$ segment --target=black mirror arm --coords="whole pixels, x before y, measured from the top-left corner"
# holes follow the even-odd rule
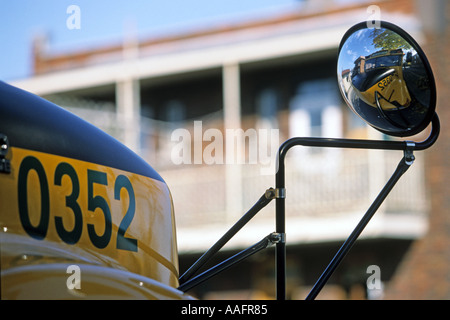
[[[202,273],[182,283],[177,289],[185,292],[200,284],[205,281],[223,271],[256,253],[266,248],[275,243],[281,242],[281,236],[275,233],[272,233],[267,236],[257,243],[246,249],[241,251],[233,256],[214,266]]]
[[[440,129],[438,118],[436,114],[432,121],[432,130],[429,137],[425,141],[417,143],[409,141],[388,141],[345,139],[307,138],[292,138],[286,141],[280,146],[277,157],[276,188],[269,188],[246,214],[234,225],[180,277],[180,290],[186,291],[251,255],[267,247],[271,244],[276,244],[276,295],[278,300],[285,300],[286,286],[286,253],[285,230],[285,169],[284,162],[287,152],[293,147],[298,145],[316,147],[355,148],[389,150],[404,150],[404,156],[396,171],[347,241],[336,255],[311,292],[307,299],[314,299],[340,262],[344,257],[389,192],[401,176],[414,161],[413,151],[427,149],[436,142]],[[194,274],[214,255],[248,222],[274,198],[276,202],[276,231],[254,245],[193,278]]]
[[[397,169],[377,199],[366,214],[367,217],[372,216],[379,206],[378,201],[382,202],[392,188],[401,176],[412,163],[414,159],[413,151],[418,150],[424,150],[432,146],[436,141],[439,135],[440,129],[439,119],[435,112],[432,122],[432,127],[431,132],[427,139],[422,142],[400,141],[367,140],[349,139],[306,138],[297,137],[287,140],[280,146],[277,157],[276,188],[285,190],[285,158],[287,153],[292,147],[300,145],[302,146],[319,147],[348,148],[391,150],[404,150],[404,156]],[[286,243],[284,241],[276,244],[276,294],[278,300],[285,300],[286,288]],[[285,197],[276,199],[276,232],[285,235]],[[331,268],[331,273],[323,278],[325,282],[319,284],[319,291],[337,266]],[[362,229],[350,244],[345,245],[350,247],[359,235]],[[343,257],[337,256],[337,264],[338,264]],[[312,293],[309,297],[315,297],[316,294]],[[341,254],[346,255],[346,250]]]
[[[323,147],[340,148],[378,149],[379,150],[404,150],[408,148],[407,141],[397,141],[375,140],[351,139],[322,138],[308,137],[295,137],[287,140],[279,148],[277,156],[278,165],[277,170],[278,168],[277,174],[279,173],[279,169],[283,166],[284,168],[284,161],[286,154],[292,147],[297,146]],[[440,123],[436,112],[431,121],[432,129],[427,139],[421,142],[415,142],[414,150],[424,150],[432,146],[438,138],[440,130]]]
[[[306,300],[314,300],[335,270],[353,246],[359,236],[383,202],[392,189],[401,177],[409,168],[413,163],[414,159],[412,148],[404,150],[404,156],[398,165],[394,173],[386,184],[355,228],[328,265],[306,298]]]
[[[179,279],[180,284],[182,285],[186,282],[208,261],[246,224],[263,208],[273,200],[277,197],[275,189],[269,188],[247,212],[209,249],[190,267],[188,269]]]

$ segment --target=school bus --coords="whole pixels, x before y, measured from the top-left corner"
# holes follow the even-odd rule
[[[192,299],[178,289],[178,260],[173,205],[169,189],[159,174],[143,160],[115,139],[64,109],[35,95],[0,82],[0,233],[1,299],[128,299]]]
[[[355,65],[352,71],[351,82],[358,97],[367,104],[375,108],[380,108],[384,111],[395,110],[400,110],[409,107],[411,102],[411,98],[403,76],[403,58],[404,54],[401,48],[393,50],[381,50],[367,56],[361,56],[355,60]]]

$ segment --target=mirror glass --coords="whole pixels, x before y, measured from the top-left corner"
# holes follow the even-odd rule
[[[434,115],[436,100],[436,92],[434,80],[430,66],[423,52],[414,40],[404,31],[398,27],[386,22],[380,22],[379,27],[368,28],[365,22],[354,26],[344,35],[339,48],[337,71],[339,86],[344,99],[350,108],[368,124],[386,134],[397,136],[411,136],[425,129]]]

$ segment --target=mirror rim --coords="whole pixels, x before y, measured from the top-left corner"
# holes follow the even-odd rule
[[[377,21],[380,27],[393,31],[410,43],[413,48],[417,53],[422,61],[427,75],[429,79],[430,93],[430,104],[425,118],[417,125],[410,130],[395,132],[387,131],[373,125],[364,119],[349,106],[346,98],[345,97],[339,82],[339,70],[336,71],[339,85],[339,90],[344,100],[353,112],[365,122],[373,128],[387,135],[401,137],[411,136],[419,133],[428,127],[435,114],[437,97],[435,79],[429,62],[424,52],[417,42],[408,33],[398,26],[392,23],[385,21]],[[367,20],[356,24],[349,29],[347,31],[342,38],[338,50],[337,69],[339,66],[339,59],[341,52],[343,46],[349,37],[359,30],[364,29],[370,29],[367,25]]]

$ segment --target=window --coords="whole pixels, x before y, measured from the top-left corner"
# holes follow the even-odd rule
[[[270,129],[278,127],[277,119],[278,105],[278,98],[276,90],[271,88],[261,90],[257,98],[256,104],[257,112],[259,116],[258,125],[259,128]]]
[[[335,80],[329,78],[304,82],[299,85],[296,93],[290,103],[289,110],[289,127],[290,137],[317,137],[338,138],[342,137],[343,127],[342,114],[340,106],[339,94]],[[303,161],[298,161],[299,168],[307,170],[309,172],[323,172],[329,169],[333,170],[335,166],[339,164],[339,158],[340,150],[333,148],[321,148],[301,147],[291,153],[293,156],[302,158]]]
[[[320,79],[301,83],[298,87],[297,93],[291,101],[290,106],[290,135],[293,136],[305,135],[313,137],[342,137],[342,125],[341,112],[339,106],[339,97],[335,81],[331,79]]]

